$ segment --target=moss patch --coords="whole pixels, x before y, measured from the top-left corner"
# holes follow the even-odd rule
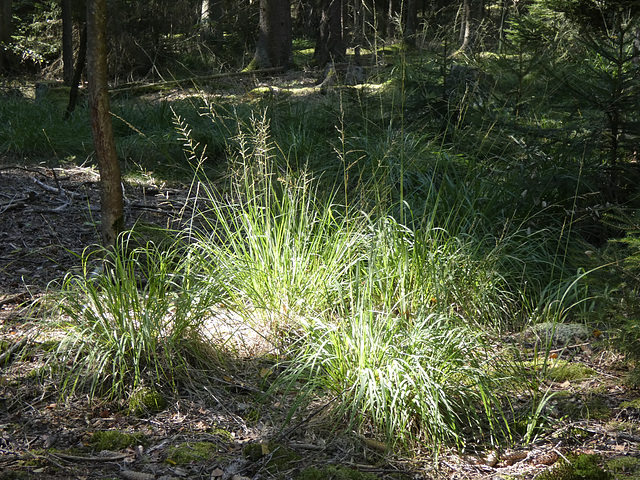
[[[640,398],[636,398],[636,399],[630,401],[626,401],[621,403],[620,406],[621,409],[631,408],[632,409],[636,409],[640,410]]]
[[[624,457],[620,457],[609,459],[606,463],[607,470],[610,471],[614,479],[625,479],[640,478],[640,458],[628,456]]]
[[[7,471],[5,472],[0,472],[0,480],[16,480],[29,478],[27,476],[27,472],[17,471]]]
[[[567,381],[573,381],[586,379],[592,377],[598,373],[596,371],[580,363],[572,363],[561,360],[557,360],[548,367],[547,376],[550,380],[561,383]]]
[[[107,431],[100,431],[93,433],[90,443],[91,443],[93,450],[98,451],[108,450],[113,451],[121,450],[135,445],[146,444],[146,439],[143,434],[137,433],[131,434],[122,432],[115,430],[111,430]]]
[[[143,388],[134,393],[129,400],[129,412],[133,415],[140,416],[152,413],[159,413],[167,407],[167,402],[163,396],[158,392],[151,389]]]
[[[218,447],[215,443],[209,442],[189,442],[176,446],[170,447],[168,451],[166,462],[175,465],[181,465],[210,460],[218,451]]]
[[[583,455],[569,457],[569,463],[563,460],[559,462],[552,468],[537,477],[540,480],[609,480],[612,478],[609,472],[605,471],[600,465],[600,457],[596,455]]]
[[[271,472],[284,470],[288,469],[290,463],[300,459],[298,454],[282,445],[272,442],[266,443],[256,443],[245,446],[243,450],[243,454],[249,461],[256,462],[262,460],[266,460],[266,469]]]
[[[575,420],[581,419],[598,420],[605,420],[610,418],[612,413],[611,407],[607,406],[602,396],[598,395],[589,395],[576,398],[574,397],[558,400],[555,404],[561,416],[565,416]]]
[[[379,478],[373,474],[338,466],[328,466],[321,469],[310,467],[302,471],[296,480],[376,480]]]

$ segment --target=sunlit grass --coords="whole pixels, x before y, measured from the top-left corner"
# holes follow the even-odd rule
[[[68,395],[78,392],[86,392],[92,397],[122,398],[141,387],[156,387],[175,390],[182,382],[186,382],[202,368],[214,368],[217,358],[215,350],[203,341],[202,325],[210,313],[210,308],[218,299],[210,296],[214,291],[200,289],[196,280],[191,275],[178,244],[162,245],[147,243],[137,247],[128,236],[124,236],[115,251],[95,251],[84,256],[82,272],[75,274],[69,274],[63,282],[60,294],[61,326],[66,334],[51,361],[53,375],[58,378],[61,393]]]

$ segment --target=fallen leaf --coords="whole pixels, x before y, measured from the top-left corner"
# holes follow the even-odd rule
[[[224,471],[218,467],[211,472],[210,477],[213,479],[221,477],[224,475]]]

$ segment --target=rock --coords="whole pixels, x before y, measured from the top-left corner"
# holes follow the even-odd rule
[[[123,470],[121,473],[122,477],[127,480],[155,480],[155,476],[151,474],[146,473],[127,470]]]
[[[591,334],[591,330],[583,324],[568,324],[549,322],[544,322],[527,328],[523,334],[523,339],[531,341],[537,344],[551,341],[553,346],[564,345],[577,341],[584,341],[590,338]]]

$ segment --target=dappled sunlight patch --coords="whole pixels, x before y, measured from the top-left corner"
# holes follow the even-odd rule
[[[221,305],[214,309],[214,313],[206,318],[201,324],[200,329],[204,339],[210,342],[221,350],[229,352],[240,358],[260,357],[267,355],[277,355],[279,351],[276,338],[276,332],[272,329],[273,324],[268,319],[254,311],[239,313]]]

